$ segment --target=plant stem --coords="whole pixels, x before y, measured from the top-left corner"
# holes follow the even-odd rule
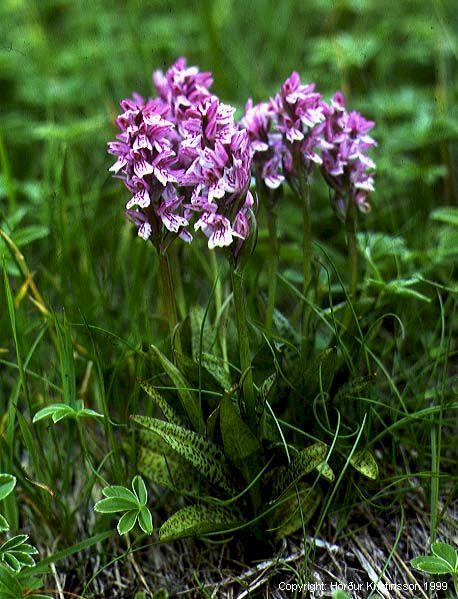
[[[85,436],[85,432],[83,428],[79,419],[77,419],[76,422],[77,431],[79,439],[82,452],[83,460],[83,464],[86,466],[87,463],[89,463],[89,455],[88,447]]]
[[[244,377],[243,386],[243,391],[248,422],[253,428],[255,424],[255,399],[250,357],[250,352],[247,321],[246,316],[246,301],[244,289],[244,282],[243,271],[233,268],[231,273],[233,293],[235,308],[236,323],[238,332],[239,349],[241,370]]]
[[[349,295],[349,303],[346,309],[343,322],[345,328],[348,328],[351,321],[352,315],[351,303],[355,301],[356,297],[358,273],[358,258],[356,232],[357,218],[355,202],[350,197],[345,221],[345,225],[347,241],[348,253]]]
[[[222,295],[222,287],[216,254],[216,251],[210,251],[210,262],[214,279],[216,281],[215,288],[215,303],[217,321],[220,317],[223,304]],[[223,317],[220,322],[220,326],[218,328],[218,338],[222,353],[225,371],[229,373],[229,367],[226,332],[225,320]]]
[[[170,332],[173,338],[174,332],[175,334],[175,345],[178,352],[181,352],[181,342],[180,335],[178,331],[175,333],[175,329],[178,322],[177,311],[173,289],[169,263],[167,255],[158,252],[163,290],[163,297],[168,318]]]
[[[305,297],[307,295],[310,284],[311,272],[312,248],[311,214],[310,205],[310,194],[308,185],[306,185],[304,189],[304,195],[302,195],[303,209],[302,215],[303,217],[303,286],[302,290]]]
[[[274,208],[268,206],[266,210],[266,214],[269,236],[268,240],[269,254],[269,264],[268,275],[269,279],[268,284],[268,299],[265,325],[267,333],[271,333],[273,321],[273,315],[275,306],[279,257],[278,252],[277,223],[277,215]]]
[[[311,215],[310,188],[308,180],[304,175],[299,178],[299,196],[302,203],[303,233],[303,279],[302,292],[305,299],[308,296],[311,280],[312,244],[312,228]],[[306,355],[308,351],[309,321],[309,310],[304,299],[301,306],[302,318],[302,348],[303,360],[305,361]]]
[[[173,285],[176,292],[176,302],[178,314],[181,320],[185,320],[187,313],[186,300],[184,291],[180,258],[180,252],[182,248],[178,248],[176,245],[172,244],[170,248],[170,257]]]
[[[2,136],[0,134],[0,165],[4,178],[7,195],[9,202],[9,208],[12,214],[16,207],[16,195],[13,176],[11,172],[10,165],[5,145],[4,144]]]

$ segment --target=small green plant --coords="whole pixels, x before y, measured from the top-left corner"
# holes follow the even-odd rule
[[[21,599],[25,597],[29,599],[50,599],[49,596],[34,592],[42,588],[42,577],[30,572],[28,568],[35,567],[34,555],[38,554],[37,549],[27,542],[29,535],[16,535],[5,541],[0,546],[0,598],[5,599]],[[0,501],[5,500],[13,491],[16,485],[16,477],[6,473],[0,473]],[[7,532],[10,527],[5,517],[0,514],[0,532]]]
[[[39,410],[35,415],[33,419],[33,424],[41,420],[51,417],[54,423],[56,423],[64,419],[74,419],[76,420],[87,417],[98,418],[103,418],[103,415],[91,409],[84,407],[83,400],[78,400],[75,408],[63,403],[56,403]]]
[[[95,511],[105,514],[123,513],[117,525],[117,530],[120,535],[124,535],[131,531],[137,522],[144,533],[148,534],[152,534],[153,528],[151,512],[147,506],[148,495],[145,483],[140,476],[135,476],[132,481],[132,490],[122,486],[107,486],[102,491],[105,498],[98,501],[94,507]]]
[[[446,542],[436,542],[431,545],[432,555],[422,556],[417,557],[411,560],[412,567],[424,573],[432,575],[451,575],[454,583],[455,591],[458,596],[458,551]]]

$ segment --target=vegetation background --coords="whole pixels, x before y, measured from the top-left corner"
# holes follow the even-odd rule
[[[362,0],[254,1],[230,0],[174,1],[2,0],[0,10],[0,228],[14,244],[0,240],[0,252],[7,282],[0,294],[0,470],[18,476],[16,500],[5,506],[15,529],[28,532],[44,557],[61,550],[68,589],[88,597],[103,591],[88,580],[102,576],[101,568],[126,549],[120,544],[77,545],[108,528],[93,517],[92,505],[101,494],[97,476],[79,456],[88,451],[101,474],[111,482],[123,471],[126,483],[135,472],[132,461],[121,461],[121,443],[131,413],[144,413],[146,401],[135,380],[158,372],[147,349],[151,343],[162,344],[167,336],[167,321],[157,300],[158,264],[150,246],[138,239],[123,215],[126,193],[109,175],[106,142],[114,137],[118,100],[136,92],[152,94],[151,71],[166,68],[180,55],[214,74],[214,91],[241,111],[248,96],[258,101],[272,96],[292,70],[298,70],[304,81],[314,81],[327,99],[338,88],[346,93],[349,105],[375,121],[377,175],[371,213],[359,219],[360,240],[362,321],[378,378],[368,391],[341,407],[348,421],[367,413],[365,441],[380,457],[380,480],[366,484],[353,479],[328,507],[340,516],[333,540],[345,535],[355,504],[388,515],[418,494],[427,532],[423,549],[435,538],[456,494],[456,333],[458,222],[458,14],[455,0]],[[283,279],[278,288],[278,307],[288,315],[296,299],[291,289],[300,286],[300,253],[301,217],[293,202],[285,200],[280,207],[280,265]],[[315,260],[330,261],[346,280],[345,234],[332,210],[324,187],[316,182],[313,199]],[[72,401],[78,396],[92,408],[106,414],[103,437],[98,424],[90,422],[83,431],[68,422],[56,427],[32,424],[32,416],[49,402]],[[213,281],[204,242],[179,255],[184,275],[186,303],[206,305]],[[251,319],[258,323],[266,286],[265,263],[268,241],[261,213],[259,242],[251,261],[248,292]],[[343,299],[338,277],[331,268],[330,298]],[[167,502],[159,498],[156,513],[167,513]],[[446,533],[453,540],[453,523],[447,522]],[[6,303],[9,285],[15,305]]]

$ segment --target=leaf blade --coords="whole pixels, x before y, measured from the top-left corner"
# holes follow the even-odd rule
[[[14,489],[16,485],[16,477],[12,475],[4,473],[0,473],[0,501],[5,499]]]
[[[328,448],[325,443],[317,442],[302,450],[295,456],[289,465],[280,469],[273,482],[272,492],[274,497],[278,497],[301,478],[310,472],[324,461]]]
[[[435,556],[421,556],[411,560],[411,565],[416,569],[429,574],[438,574],[436,575],[452,573],[451,572],[449,564],[440,558]]]
[[[369,450],[365,449],[355,451],[350,459],[350,464],[359,472],[368,478],[372,480],[376,480],[379,476],[379,472],[378,465],[373,455]]]
[[[109,497],[111,498],[100,499],[94,506],[94,511],[104,514],[110,514],[119,512],[124,511],[129,511],[136,508],[138,506],[132,502],[125,499],[119,498]]]
[[[240,518],[238,514],[228,509],[217,506],[192,505],[181,509],[170,517],[159,529],[159,537],[162,542],[167,542],[175,539],[203,535],[207,533],[229,530],[236,527],[240,524]]]
[[[134,527],[138,516],[138,510],[132,510],[125,513],[119,520],[117,526],[117,530],[119,535],[124,535],[131,531]]]
[[[191,423],[195,429],[201,433],[203,433],[205,429],[201,408],[197,400],[197,398],[189,389],[189,385],[180,372],[156,346],[151,345],[152,350],[167,374],[176,387],[178,395],[181,401],[183,408],[188,416]]]
[[[179,455],[194,466],[197,471],[210,482],[218,486],[222,489],[229,493],[233,493],[234,489],[232,485],[229,481],[229,472],[225,458],[218,446],[202,437],[195,432],[161,420],[145,416],[136,416],[131,416],[132,421],[156,433]]]
[[[443,542],[438,541],[431,545],[431,550],[434,555],[448,563],[453,571],[456,571],[458,568],[458,551],[448,544]]]

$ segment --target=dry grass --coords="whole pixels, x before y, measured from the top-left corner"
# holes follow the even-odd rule
[[[331,583],[352,583],[361,590],[352,592],[353,599],[367,599],[372,591],[366,587],[372,582],[383,599],[399,599],[410,598],[427,599],[431,596],[422,589],[427,579],[412,570],[409,563],[412,558],[428,551],[429,541],[429,517],[422,493],[414,492],[405,498],[403,504],[376,515],[366,507],[353,510],[344,534],[337,533],[337,518],[330,518],[325,535],[320,538],[307,537],[305,547],[301,536],[296,536],[283,541],[275,547],[258,547],[259,555],[265,553],[269,558],[253,560],[240,541],[221,545],[207,545],[201,542],[190,540],[155,546],[133,554],[127,559],[119,559],[110,564],[103,564],[99,558],[90,558],[84,570],[75,575],[73,567],[81,568],[81,559],[55,571],[56,597],[82,597],[83,584],[95,576],[85,597],[98,598],[134,598],[137,592],[144,592],[147,598],[162,590],[167,591],[169,597],[198,597],[239,599],[259,597],[277,599],[294,596],[293,592],[279,588],[281,582],[289,584],[324,584],[327,591],[323,594],[311,591],[307,594],[297,593],[297,597],[329,597]],[[437,531],[438,538],[454,543],[458,542],[456,523],[457,509],[458,505],[444,507],[443,517]],[[116,538],[104,553],[114,558],[125,555]],[[416,591],[399,591],[392,588],[393,584],[401,585],[418,584]]]

